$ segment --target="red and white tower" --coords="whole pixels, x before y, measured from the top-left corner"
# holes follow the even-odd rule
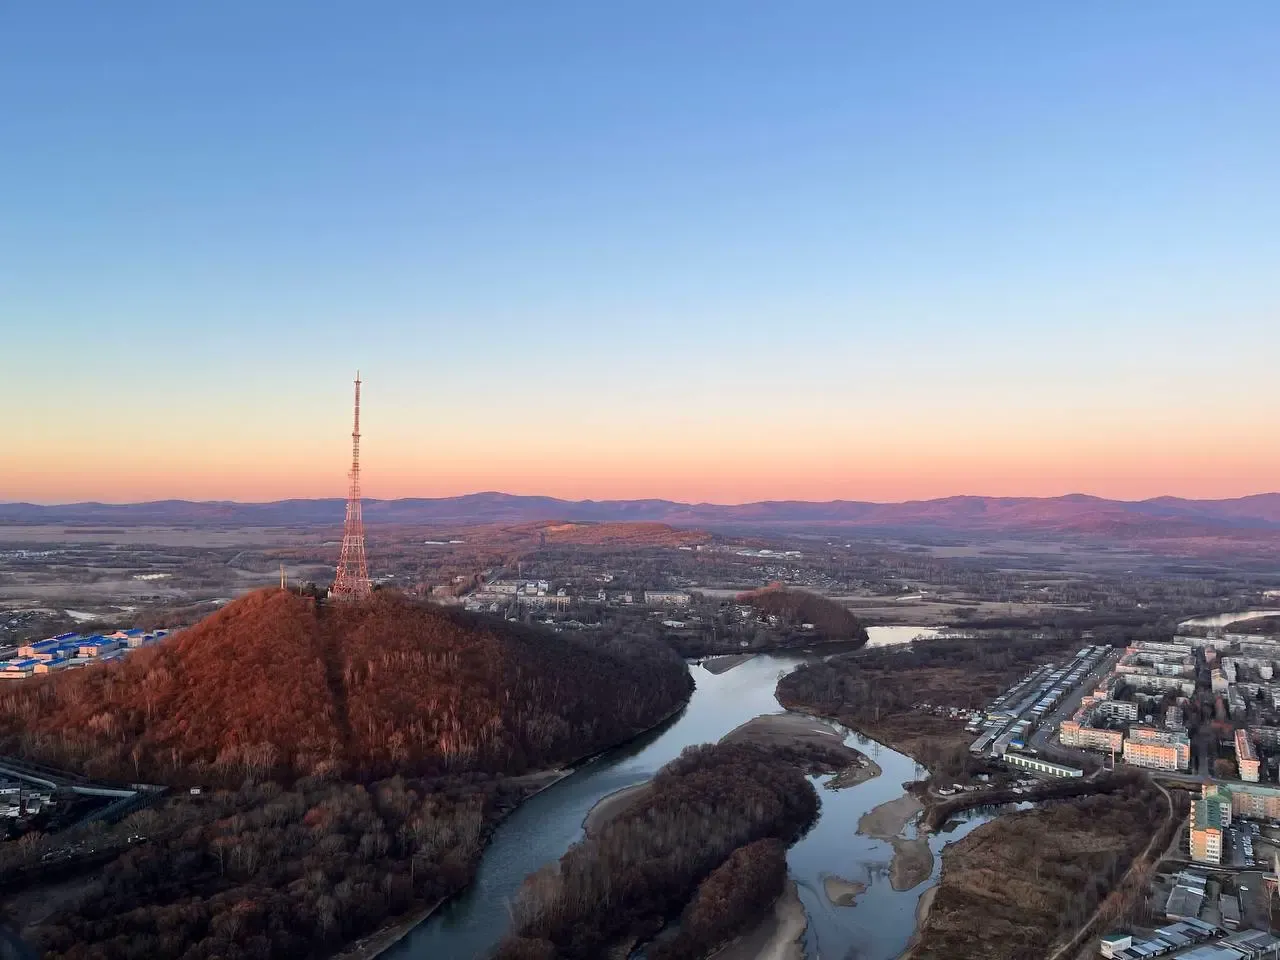
[[[349,487],[343,537],[339,562],[331,595],[342,599],[366,597],[371,591],[365,548],[365,539],[363,526],[359,472],[360,428],[360,392],[361,380],[357,371],[355,391],[352,465],[349,474]]]

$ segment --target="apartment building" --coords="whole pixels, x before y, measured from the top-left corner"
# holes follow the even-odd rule
[[[1190,763],[1190,743],[1186,733],[1179,731],[1166,731],[1148,727],[1131,727],[1122,752],[1127,763],[1152,769],[1167,770],[1188,770]]]
[[[1211,794],[1195,800],[1189,823],[1189,843],[1192,860],[1214,864],[1221,864],[1226,830],[1231,823],[1232,805],[1228,798]]]
[[[1280,789],[1259,784],[1234,783],[1229,786],[1223,785],[1206,785],[1203,789],[1206,796],[1212,791],[1230,798],[1233,817],[1239,817],[1261,820],[1280,820]]]
[[[1239,775],[1241,780],[1255,783],[1259,781],[1259,759],[1248,731],[1244,729],[1240,729],[1235,732],[1235,746]]]
[[[1061,722],[1059,729],[1059,738],[1062,745],[1118,753],[1123,749],[1124,735],[1123,731],[1109,730],[1091,726],[1084,722],[1078,712],[1074,719]]]
[[[1138,719],[1138,706],[1135,702],[1110,700],[1099,701],[1093,708],[1098,715],[1135,721]]]

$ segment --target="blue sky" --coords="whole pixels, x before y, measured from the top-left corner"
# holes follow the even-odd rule
[[[1275,352],[1280,345],[1280,7],[1267,3],[885,4],[81,3],[14,6],[0,13],[0,321],[6,333],[0,376],[23,417],[0,463],[0,498],[264,497],[340,492],[350,374],[360,365],[368,382],[369,486],[374,495],[435,494],[497,488],[578,496],[653,495],[734,500],[770,495],[888,499],[954,493],[1230,494],[1277,488]],[[132,465],[115,476],[85,475],[83,464],[109,457]]]

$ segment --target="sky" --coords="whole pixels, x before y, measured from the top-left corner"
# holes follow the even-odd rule
[[[439,496],[489,490],[583,498],[649,497],[734,502],[773,498],[901,500],[960,494],[1226,497],[1280,489],[1280,57],[1280,5],[1273,2],[873,3],[732,0],[504,3],[229,1],[212,4],[71,0],[0,7],[0,389],[10,428],[0,451],[0,500],[276,499],[345,493],[353,374],[364,376],[362,467],[367,496]]]

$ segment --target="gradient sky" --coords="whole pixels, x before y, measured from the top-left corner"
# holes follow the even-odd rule
[[[344,493],[353,370],[365,374],[365,491],[371,496],[442,495],[489,489],[579,497],[901,499],[966,493],[1232,496],[1280,487],[1280,3],[1258,2],[891,3],[620,0],[611,3],[81,2],[5,4],[0,16],[0,382],[11,428],[0,450],[0,500],[274,499]]]

